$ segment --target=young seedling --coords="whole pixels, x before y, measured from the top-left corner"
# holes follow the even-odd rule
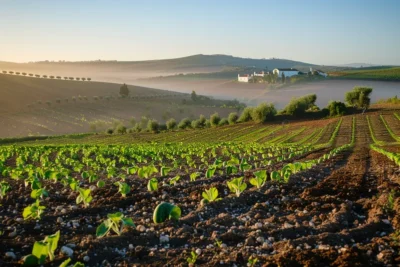
[[[118,192],[120,192],[121,193],[122,197],[126,197],[126,196],[130,191],[130,186],[128,184],[120,182],[117,182],[113,184],[119,187]]]
[[[187,258],[187,262],[191,265],[194,265],[196,263],[198,255],[195,253],[197,252],[191,251],[191,255]]]
[[[169,180],[170,185],[176,185],[176,184],[180,179],[181,177],[178,175],[170,179],[170,182]]]
[[[36,199],[36,202],[24,208],[23,215],[24,220],[33,219],[41,219],[41,215],[43,214],[46,207],[44,206],[40,206],[40,204],[39,199]]]
[[[216,239],[215,244],[217,247],[221,248],[221,247],[223,243],[221,240]]]
[[[79,204],[83,202],[84,206],[84,207],[88,207],[93,198],[92,199],[90,187],[89,189],[85,189],[78,187],[77,190],[79,193],[79,194],[76,199],[76,204]]]
[[[200,175],[200,173],[198,172],[193,172],[195,173],[191,173],[190,176],[190,181],[192,182],[196,181],[196,180]]]
[[[46,188],[39,188],[41,189],[36,189],[32,190],[31,194],[31,198],[37,199],[39,198],[43,199],[44,197],[48,197],[49,195],[47,190],[44,189]]]
[[[147,186],[147,188],[149,192],[156,191],[157,191],[158,187],[158,180],[155,178],[153,178],[149,180]]]
[[[60,231],[57,231],[55,234],[48,236],[42,241],[37,241],[35,242],[32,250],[32,254],[28,255],[23,258],[23,266],[35,266],[44,264],[47,257],[49,257],[51,262],[52,261],[53,261],[55,257],[54,253],[57,248],[59,239],[60,237]]]
[[[85,267],[85,265],[83,263],[79,262],[77,262],[73,265],[67,265],[70,263],[71,259],[72,258],[68,258],[68,259],[61,263],[59,267],[66,267],[70,266],[75,267]]]
[[[6,194],[11,188],[11,186],[5,181],[1,181],[0,184],[0,196],[2,200],[6,195]]]
[[[125,227],[135,227],[135,225],[132,220],[131,218],[127,218],[120,212],[116,212],[118,213],[109,214],[107,215],[108,219],[98,226],[96,230],[96,236],[99,238],[103,237],[112,230],[118,235],[121,235],[122,231]]]
[[[165,166],[161,167],[160,171],[160,175],[163,176],[167,176],[170,171],[171,171],[171,168],[169,167],[163,167]]]
[[[251,184],[259,189],[265,184],[267,177],[267,175],[266,170],[262,170],[254,172],[255,178],[251,178],[250,180],[250,184]]]
[[[153,213],[153,220],[155,224],[161,223],[168,219],[170,219],[179,220],[181,216],[181,209],[177,206],[169,203],[163,202],[156,207],[156,208]]]
[[[258,261],[258,259],[256,257],[250,256],[248,260],[247,266],[252,267],[254,267]]]
[[[206,174],[206,178],[211,178],[214,174],[216,170],[216,166],[212,166],[208,168]]]
[[[242,192],[247,188],[247,184],[245,183],[243,183],[243,177],[238,177],[240,178],[235,178],[230,181],[227,182],[227,185],[231,192],[235,193],[238,198]]]
[[[217,201],[222,199],[220,198],[218,198],[218,192],[217,188],[213,187],[207,190],[206,188],[205,192],[202,193],[203,198],[200,204],[201,204],[201,206],[205,205],[207,203]]]

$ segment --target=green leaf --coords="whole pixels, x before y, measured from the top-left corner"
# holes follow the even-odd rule
[[[62,262],[59,267],[67,267],[69,263],[71,260],[71,258],[68,258],[68,259]]]
[[[165,166],[161,167],[160,174],[161,172],[161,176],[165,176],[168,175],[168,174],[171,170],[171,168],[167,167],[163,167]]]
[[[160,223],[164,222],[166,219],[170,219],[172,218],[178,220],[180,220],[179,219],[181,215],[181,210],[179,207],[169,203],[163,202],[156,207],[156,208],[153,213],[153,219],[154,223]]]
[[[104,237],[109,231],[110,229],[104,222],[100,224],[96,229],[96,237],[101,238],[99,237]]]
[[[135,225],[132,219],[130,218],[122,218],[122,220],[124,224],[124,225],[128,226],[135,227]]]
[[[100,188],[104,187],[105,186],[105,182],[103,180],[99,180],[97,183],[97,187]]]
[[[47,243],[40,241],[36,241],[34,244],[32,251],[32,254],[38,259],[38,263],[43,265],[48,254],[48,250]]]
[[[44,241],[45,242],[47,242],[48,249],[48,253],[50,257],[50,261],[53,261],[54,259],[54,251],[57,249],[58,243],[60,236],[60,231],[57,231],[55,234],[47,236]]]
[[[147,186],[148,191],[156,191],[158,188],[158,180],[155,178],[153,178],[149,180]]]
[[[39,259],[35,256],[31,254],[28,255],[23,258],[23,262],[22,266],[26,266],[28,267],[35,266],[39,265]]]
[[[216,168],[217,167],[213,166],[209,168],[208,169],[206,173],[206,178],[210,178],[214,175]]]

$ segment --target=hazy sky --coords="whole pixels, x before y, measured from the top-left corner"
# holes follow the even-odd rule
[[[224,0],[132,0],[128,1],[110,0],[75,0],[0,0],[0,60],[20,62],[43,60],[69,60],[73,61],[103,59],[130,60],[140,60],[181,57],[196,54],[227,54],[241,57],[262,58],[278,57],[325,65],[359,62],[381,64],[400,64],[400,0],[256,0],[246,1]]]

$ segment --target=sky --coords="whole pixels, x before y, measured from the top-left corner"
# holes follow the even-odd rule
[[[56,0],[0,0],[0,61],[23,62],[49,60],[83,61],[88,60],[111,60],[132,61],[183,57],[196,54],[224,54],[249,58],[282,58],[324,65],[355,63],[368,63],[384,65],[400,65],[400,0],[253,0],[249,1],[229,0],[108,0]]]

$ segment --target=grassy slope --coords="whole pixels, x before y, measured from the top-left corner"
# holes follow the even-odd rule
[[[400,81],[400,67],[369,67],[367,68],[363,68],[329,73],[330,76],[351,79],[367,79],[372,80],[395,81]]]
[[[94,100],[93,96],[101,96],[118,95],[120,84],[42,79],[0,74],[0,125],[0,137],[9,137],[33,135],[48,135],[88,132],[90,122],[100,120],[110,122],[114,119],[123,121],[126,125],[132,116],[140,119],[142,115],[154,118],[163,123],[166,118],[173,117],[179,120],[184,117],[198,117],[201,113],[207,116],[215,112],[219,112],[221,116],[226,116],[233,109],[212,107],[202,107],[195,105],[182,105],[182,98],[188,99],[190,95],[185,95],[173,92],[134,86],[129,86],[132,95],[139,96],[156,96],[152,98],[128,99]],[[88,97],[88,101],[84,100],[71,101],[73,96],[78,99],[79,95]],[[48,101],[52,102],[50,106],[44,103]],[[56,99],[61,99],[61,103],[56,103]],[[38,104],[39,99],[43,104]]]

